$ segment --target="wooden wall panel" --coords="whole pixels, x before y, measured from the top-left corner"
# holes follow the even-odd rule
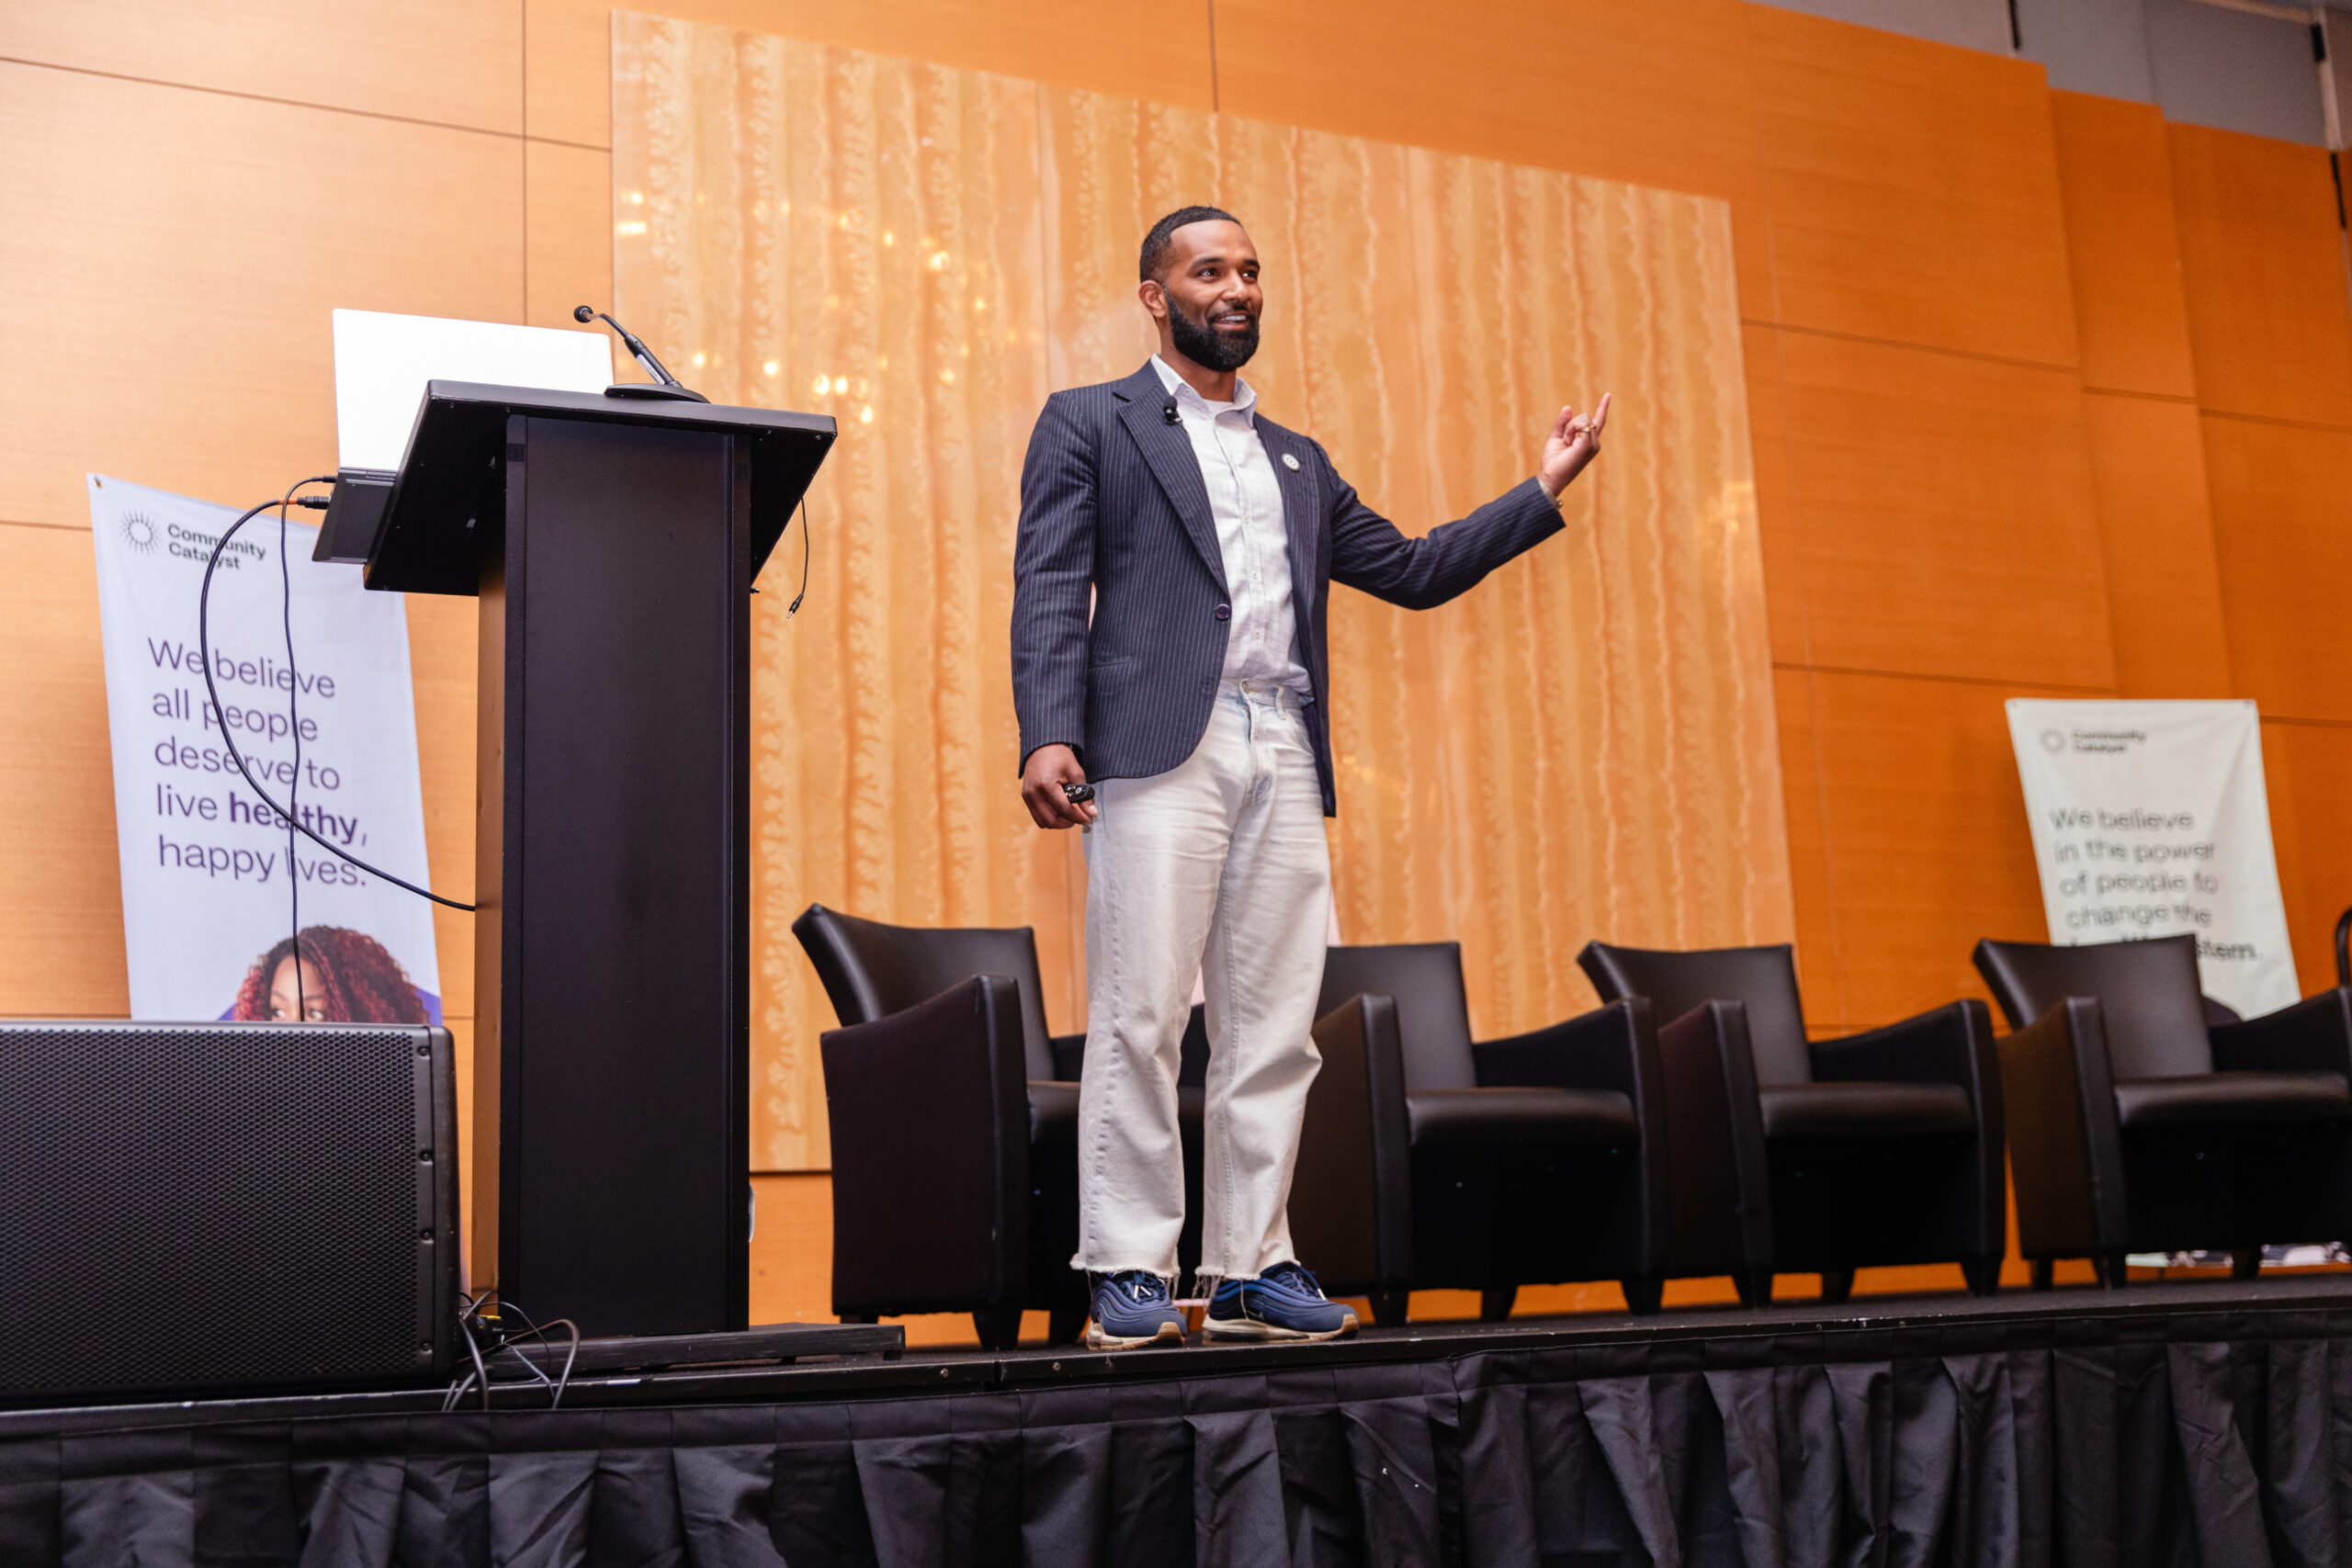
[[[474,0],[108,0],[105,5],[20,3],[0,6],[0,56],[20,61],[510,134],[521,130],[521,12],[514,3],[489,5]]]
[[[1969,959],[1974,942],[1984,936],[2045,940],[2045,919],[2003,705],[2007,697],[2071,694],[1986,683],[1904,679],[1821,671],[1811,675],[1814,726],[1823,783],[1829,874],[1836,902],[1849,1026],[1858,1029],[1882,1025],[1962,996],[1985,996]]]
[[[2050,94],[2084,379],[2086,386],[2190,399],[2196,391],[2165,121],[2156,107],[2064,92]]]
[[[612,310],[615,221],[608,152],[535,141],[526,148],[525,319],[530,325],[575,329],[572,309],[582,303]],[[616,341],[614,344],[615,375],[629,380],[650,379]]]
[[[471,902],[475,890],[474,829],[476,805],[477,600],[440,595],[412,595],[407,600],[413,684],[429,873],[433,890],[460,902]],[[433,915],[443,1009],[448,1015],[470,1018],[474,1010],[474,919],[468,914],[435,905]]]
[[[2195,126],[2166,126],[2199,399],[2208,410],[2352,426],[2352,300],[2347,296],[2336,196],[2325,151]]]
[[[2161,114],[2154,107],[2055,92],[2051,97],[2083,360],[2086,429],[2093,472],[2119,694],[2129,697],[2219,697],[2232,691],[2202,447],[2193,400],[2196,389],[2168,138]]]
[[[520,146],[506,138],[3,62],[0,66],[0,337],[24,372],[0,380],[0,519],[85,523],[83,471],[96,470],[223,502],[251,504],[304,475],[334,470],[335,456],[329,310],[340,306],[512,321],[522,310]]]
[[[1825,667],[2108,689],[2114,680],[2100,546],[2077,382],[2073,373],[1810,333],[1779,331],[1791,505],[1764,524],[1796,536],[1810,659]]]
[[[868,0],[848,6],[820,0],[661,0],[643,8],[660,15],[1136,96],[1192,108],[1212,107],[1210,20],[1207,6],[1170,7],[1140,0],[1091,0],[1081,6],[1059,0]],[[524,0],[529,135],[596,147],[611,146],[610,18],[616,7],[607,0]]]
[[[0,523],[0,704],[17,740],[0,757],[0,1014],[22,1017],[122,1016],[129,1005],[94,550],[88,528]]]
[[[1950,348],[2048,365],[2073,366],[2076,348],[2057,173],[2042,71],[2032,64],[1754,5],[1745,10],[1753,46],[1759,143],[1767,170],[1779,322],[1874,338]]]
[[[833,1318],[830,1283],[832,1233],[830,1177],[823,1173],[763,1174],[753,1178],[754,1223],[751,1247],[750,1323],[828,1322]]]
[[[2306,428],[2209,413],[2202,421],[2222,594],[2227,616],[2231,664],[2239,694],[2256,698],[2267,716],[2352,721],[2352,637],[2346,637],[2346,583],[2352,581],[2352,529],[2346,526],[2346,497],[2352,497],[2352,432]]]
[[[2117,694],[2133,698],[2227,697],[2233,693],[2199,418],[2195,407],[2184,401],[2090,392],[2084,399],[2115,652]]]
[[[1777,664],[1800,664],[1811,661],[1810,637],[1804,614],[1805,601],[1801,530],[1797,527],[1785,403],[1788,389],[1781,355],[1781,334],[1752,321],[1743,326],[1743,352],[1757,496],[1761,561],[1765,580],[1768,623],[1772,656]]]
[[[1815,1036],[1850,1032],[1837,890],[1829,859],[1827,810],[1813,691],[1814,673],[1806,669],[1783,667],[1775,671],[1776,711],[1780,730],[1784,795],[1796,918],[1796,957],[1808,1031]]]
[[[1600,0],[1499,0],[1479,6],[1474,24],[1459,11],[1443,18],[1414,0],[1216,0],[1215,7],[1218,105],[1225,112],[1725,198],[1732,205],[1743,313],[1771,315],[1770,233],[1756,149],[1754,88],[1744,39],[1744,7],[1729,0],[1653,0],[1634,6]]]

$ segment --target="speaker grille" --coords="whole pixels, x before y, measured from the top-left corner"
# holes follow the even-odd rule
[[[432,1359],[432,1285],[435,1214],[431,1029],[356,1025],[0,1023],[0,1393],[9,1396],[379,1380],[410,1375]]]

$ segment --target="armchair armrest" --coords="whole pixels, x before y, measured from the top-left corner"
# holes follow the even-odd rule
[[[1710,1000],[1658,1028],[1657,1035],[1666,1092],[1670,1160],[1668,1243],[1672,1274],[1738,1273],[1770,1268],[1775,1250],[1767,1157],[1745,1004],[1736,1000]]]
[[[1998,1050],[2017,1201],[2020,1250],[2030,1258],[2094,1255],[2124,1249],[2128,1222],[2120,1128],[2100,1005],[2096,998],[2068,998],[2030,1024],[2000,1039]]]
[[[1049,1048],[1055,1066],[1055,1077],[1060,1081],[1076,1082],[1080,1080],[1087,1032],[1080,1031],[1071,1033],[1049,1036]]]
[[[1616,1090],[1636,1100],[1637,1109],[1645,1089],[1653,1098],[1662,1091],[1648,998],[1630,998],[1526,1033],[1473,1044],[1476,1081],[1482,1087],[1555,1087]]]
[[[1612,1001],[1597,1010],[1527,1033],[1472,1045],[1476,1078],[1480,1087],[1550,1087],[1617,1091],[1631,1100],[1640,1134],[1639,1157],[1644,1197],[1640,1210],[1646,1226],[1642,1251],[1649,1265],[1638,1272],[1654,1277],[1664,1274],[1669,1244],[1668,1206],[1672,1172],[1667,1082],[1649,998],[1637,997]]]
[[[2210,1035],[2217,1070],[2284,1071],[2332,1071],[2352,1077],[2352,991],[2338,987],[2321,992],[2269,1014],[2212,1028]]]
[[[1327,1289],[1335,1295],[1407,1289],[1412,1271],[1410,1133],[1396,1005],[1389,997],[1358,995],[1317,1021],[1311,1033],[1322,1061],[1306,1106],[1289,1207],[1291,1227],[1299,1255],[1312,1258]]]
[[[2007,1248],[2003,1154],[2006,1130],[1998,1050],[1995,1044],[1988,1009],[1981,999],[1966,998],[1877,1030],[1811,1044],[1815,1081],[1945,1082],[1962,1087],[1969,1095],[1978,1134],[1974,1148],[1975,1220],[1970,1240],[1971,1257],[1996,1260]]]
[[[1988,1014],[1982,1001],[1961,1000],[1879,1029],[1812,1043],[1810,1049],[1815,1081],[1883,1081],[1950,1083],[1974,1090],[1981,1080],[1976,1061],[1980,1049],[1988,1064],[1995,1056]]]
[[[1030,1160],[1024,1043],[1018,985],[1012,977],[982,976],[957,985],[920,1004],[866,1023],[825,1032],[820,1043],[832,1153],[833,1303],[837,1313],[868,1314],[967,1310],[1023,1300],[1027,1285]]]

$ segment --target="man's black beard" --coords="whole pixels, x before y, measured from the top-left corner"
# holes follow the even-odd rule
[[[1254,315],[1249,318],[1247,330],[1237,337],[1213,331],[1204,321],[1196,323],[1183,311],[1172,295],[1166,296],[1174,348],[1194,363],[1218,374],[1236,371],[1250,362],[1259,344],[1259,321]]]

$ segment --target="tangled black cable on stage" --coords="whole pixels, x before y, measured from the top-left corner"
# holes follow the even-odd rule
[[[1068,1375],[1049,1356],[876,1367],[901,1387],[858,1397],[847,1382],[783,1404],[778,1387],[816,1369],[773,1374],[766,1403],[196,1423],[164,1406],[95,1430],[88,1420],[0,1417],[0,1562],[382,1563],[1008,1564],[1611,1564],[2343,1563],[2352,1542],[2352,1297],[2303,1291],[2261,1296],[2187,1287],[2039,1306],[1792,1325],[1491,1335],[1467,1354],[1396,1338],[1230,1376]],[[974,1393],[905,1393],[960,1368],[991,1379]],[[1183,1351],[1158,1366],[1215,1368],[1227,1353]]]

